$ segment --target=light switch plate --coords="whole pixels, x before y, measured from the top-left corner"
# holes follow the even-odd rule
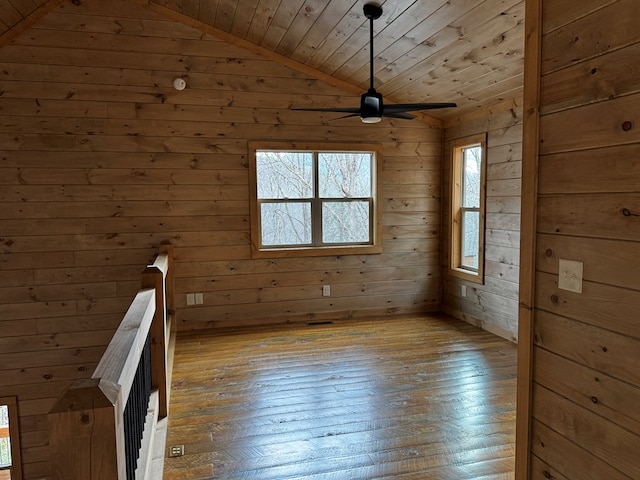
[[[195,293],[195,304],[198,305],[203,305],[204,302],[203,297],[203,293]]]
[[[558,288],[578,293],[582,293],[583,266],[583,262],[571,260],[559,259],[559,271]]]
[[[187,306],[191,306],[195,305],[195,294],[193,293],[190,293],[186,294],[186,302]]]

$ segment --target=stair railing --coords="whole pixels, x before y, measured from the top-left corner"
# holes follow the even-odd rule
[[[173,249],[171,245],[161,245],[160,252],[153,263],[142,272],[141,286],[90,379],[76,381],[63,394],[48,415],[50,448],[53,478],[61,480],[127,480],[142,479],[148,476],[157,420],[167,416],[169,399],[168,356],[174,305]]]

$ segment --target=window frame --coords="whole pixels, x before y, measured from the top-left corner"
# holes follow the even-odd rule
[[[487,137],[486,133],[482,133],[457,139],[450,142],[450,164],[451,168],[450,185],[449,246],[449,254],[448,271],[449,275],[475,283],[484,284],[484,252],[486,205]],[[481,146],[480,191],[480,198],[479,207],[462,207],[463,183],[463,149]],[[475,212],[479,212],[478,252],[478,267],[477,271],[462,266],[462,244],[463,212]]]
[[[382,192],[382,148],[380,144],[366,143],[333,143],[253,141],[248,143],[249,155],[250,211],[251,220],[250,225],[250,234],[251,254],[252,258],[268,258],[310,256],[345,255],[378,254],[383,252],[382,239],[382,209],[380,200]],[[372,171],[372,190],[370,200],[370,216],[369,233],[371,242],[366,244],[334,245],[329,244],[323,245],[263,247],[261,241],[260,204],[257,193],[257,167],[256,152],[265,150],[276,151],[292,151],[322,153],[366,152],[372,153],[373,166]],[[316,208],[312,208],[312,223],[317,223],[321,226],[321,213],[317,207],[323,203],[318,194],[317,179],[314,179],[316,192],[311,200],[307,199],[303,201],[315,203]],[[326,199],[327,201],[350,202],[363,199]],[[317,227],[315,235],[322,235],[322,229]]]
[[[22,470],[21,453],[19,427],[18,423],[19,421],[17,399],[14,395],[10,397],[0,397],[0,405],[7,406],[8,408],[9,424],[9,436],[11,448],[11,460],[12,464],[9,468],[12,480],[23,480]]]

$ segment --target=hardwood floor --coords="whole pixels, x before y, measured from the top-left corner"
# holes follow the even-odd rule
[[[516,345],[445,315],[432,315],[345,322],[317,326],[293,325],[240,332],[200,332],[179,335],[175,355],[167,445],[185,444],[185,456],[166,459],[164,480],[207,479],[340,479],[427,479],[448,480],[477,479],[513,479],[514,464],[516,363]]]

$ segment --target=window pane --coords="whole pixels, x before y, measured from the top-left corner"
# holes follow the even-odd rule
[[[478,263],[480,233],[479,228],[480,216],[478,211],[462,211],[462,218],[461,245],[461,260],[460,258],[461,267],[473,270],[478,270],[479,262]]]
[[[372,187],[372,157],[370,153],[347,152],[343,153],[319,153],[318,160],[319,194],[320,198],[362,198],[371,197]]]
[[[359,201],[353,202],[323,202],[322,213],[322,234],[324,243],[366,243],[370,242],[370,206],[369,202]]]
[[[3,468],[11,466],[11,454],[10,441],[8,431],[9,424],[8,409],[8,405],[0,405],[0,432],[7,432],[0,435],[0,468]]]
[[[305,152],[282,152],[256,151],[256,158],[257,195],[259,199],[300,199],[313,197],[313,154]]]
[[[462,207],[471,208],[479,208],[480,204],[480,186],[482,146],[463,148],[463,164],[462,195]]]
[[[261,240],[263,246],[300,245],[309,245],[312,241],[311,214],[311,202],[284,202],[282,203],[261,203]]]

